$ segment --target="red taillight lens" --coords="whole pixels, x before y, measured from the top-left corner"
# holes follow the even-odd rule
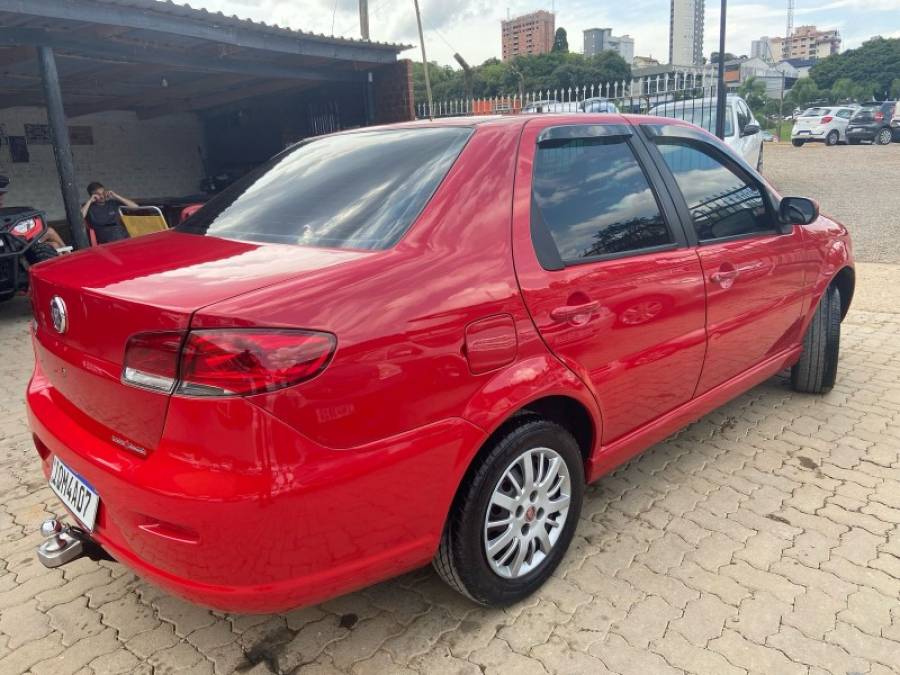
[[[884,117],[884,113],[881,111],[876,111],[874,115],[874,119],[879,122],[883,121]]]
[[[831,116],[825,116],[821,118],[821,123],[824,124],[830,123],[833,119],[833,117]]]
[[[184,338],[184,333],[169,331],[162,332],[139,333],[130,337],[126,345],[122,375],[122,381],[132,385],[171,393],[174,389],[177,380],[179,351]]]
[[[204,330],[191,332],[185,342],[181,362],[178,393],[189,395],[249,395],[270,392],[300,383],[319,374],[328,363],[336,347],[336,339],[331,333],[297,330],[276,330],[236,329],[232,330]]]

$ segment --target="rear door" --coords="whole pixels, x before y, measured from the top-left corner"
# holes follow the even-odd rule
[[[691,399],[697,382],[705,349],[703,274],[695,252],[689,249],[675,211],[644,146],[631,136],[635,130],[621,117],[618,123],[554,126],[553,122],[536,119],[525,127],[519,152],[514,207],[514,256],[524,299],[536,326],[549,348],[593,390],[604,416],[602,442],[609,443]]]
[[[804,279],[802,228],[796,227],[783,234],[777,225],[773,201],[758,175],[723,152],[716,141],[687,127],[644,125],[642,129],[653,152],[658,156],[683,220],[693,225],[687,232],[690,242],[695,242],[706,282],[708,349],[697,391],[699,395],[795,345],[799,341]]]

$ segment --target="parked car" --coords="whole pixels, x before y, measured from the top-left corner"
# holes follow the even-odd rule
[[[545,113],[550,111],[553,106],[559,105],[559,102],[554,99],[546,99],[548,100],[531,101],[523,107],[521,112],[525,114]]]
[[[295,145],[222,192],[176,229],[46,262],[33,270],[35,369],[26,394],[31,430],[44,471],[75,527],[48,520],[38,554],[44,565],[61,566],[96,545],[158,586],[199,603],[234,611],[277,611],[335,596],[432,562],[446,582],[481,605],[508,605],[539,589],[560,563],[577,527],[586,485],[687,424],[788,367],[795,390],[822,394],[835,383],[841,322],[853,296],[854,276],[849,233],[803,197],[781,197],[749,165],[709,133],[683,122],[664,118],[573,114],[444,120],[338,133]]]
[[[896,106],[893,118],[891,120],[891,126],[893,137],[893,141],[900,142],[900,106]]]
[[[771,132],[765,129],[762,133],[762,142],[774,142],[776,139],[775,135]]]
[[[886,145],[891,143],[893,135],[891,121],[897,111],[897,101],[885,101],[883,102],[871,102],[862,104],[850,119],[847,131],[848,142],[853,145],[858,144],[863,141],[870,141],[875,144]]]
[[[745,100],[739,96],[728,95],[726,105],[726,115],[724,128],[725,144],[752,166],[761,171],[763,164],[763,153],[762,138],[759,133],[761,128]],[[666,103],[652,108],[648,114],[680,119],[697,125],[712,133],[716,131],[717,109],[717,99],[713,97]]]
[[[600,97],[592,97],[584,100],[579,103],[578,108],[581,112],[596,113],[618,113],[619,111],[615,103],[606,98]]]
[[[831,106],[829,107],[815,107],[809,108],[798,117],[793,127],[791,136],[792,144],[796,147],[801,147],[807,142],[823,142],[830,147],[847,141],[847,130],[848,124],[855,111],[854,108],[842,106]]]

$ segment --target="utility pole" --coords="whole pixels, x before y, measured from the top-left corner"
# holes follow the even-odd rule
[[[368,0],[359,0],[359,15],[361,36],[363,40],[370,40],[368,8]]]
[[[464,80],[465,96],[467,100],[473,99],[473,86],[472,69],[462,56],[458,53],[453,54],[454,58],[462,68],[464,75]]]
[[[727,94],[725,84],[725,58],[726,8],[727,0],[721,0],[720,32],[718,68],[717,105],[716,128],[716,134],[720,139],[724,139],[725,133],[726,96]]]
[[[421,48],[427,97],[428,113],[429,118],[433,117],[433,104],[429,73],[429,67],[426,54],[426,49],[423,32],[421,16],[418,0],[413,0],[416,14],[418,30]]]

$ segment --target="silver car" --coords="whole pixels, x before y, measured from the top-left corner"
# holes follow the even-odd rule
[[[818,106],[809,108],[802,113],[796,120],[792,130],[791,138],[792,144],[796,147],[800,147],[807,142],[823,142],[829,146],[847,142],[847,129],[850,119],[855,111],[855,108],[847,106]]]

